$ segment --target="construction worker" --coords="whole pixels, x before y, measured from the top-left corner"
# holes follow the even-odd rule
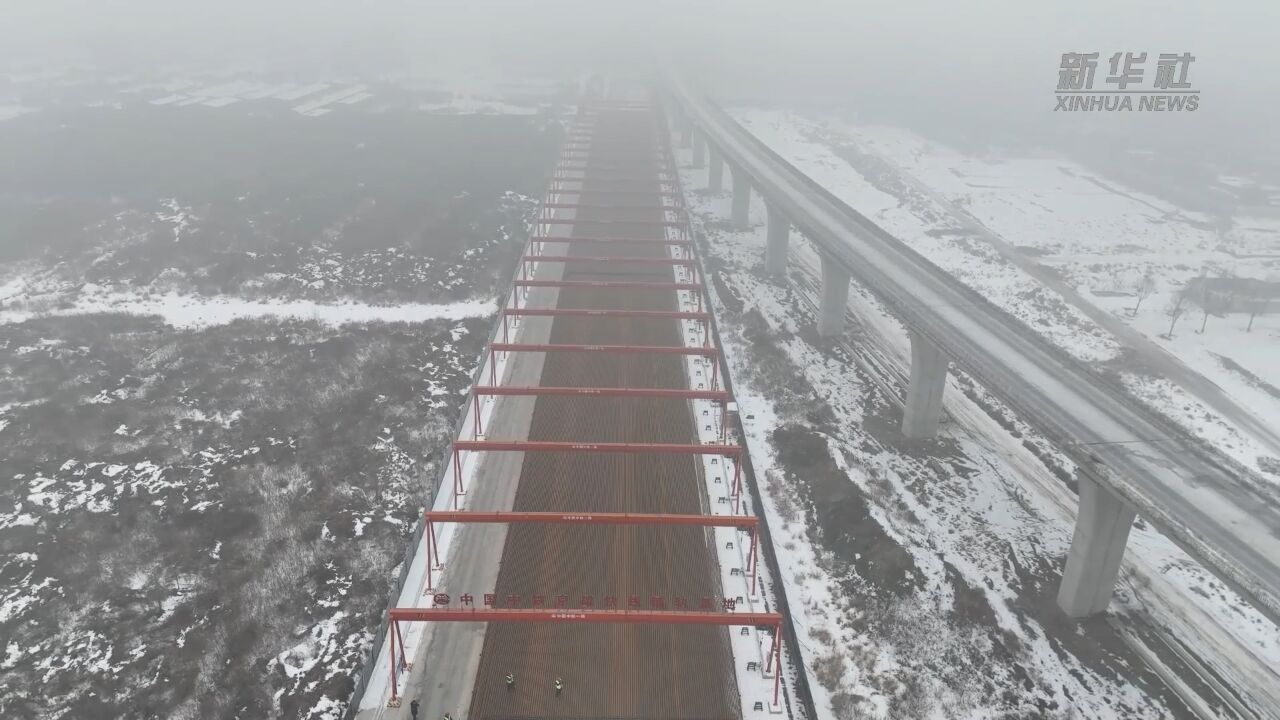
[[[452,719],[451,715],[447,712],[443,715],[441,720],[452,720]]]
[[[409,705],[412,720],[417,720],[418,716],[419,708],[419,701],[415,699],[411,701],[410,706]]]
[[[514,674],[509,672],[505,676],[505,680],[506,686],[509,691],[514,688],[515,680]]]
[[[554,683],[555,695],[560,696],[564,688],[564,684],[563,680],[559,677],[557,677]]]

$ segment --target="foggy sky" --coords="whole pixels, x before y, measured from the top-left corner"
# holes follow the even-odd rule
[[[472,65],[510,69],[636,66],[656,42],[666,42],[722,97],[838,105],[886,116],[924,117],[950,113],[995,135],[1028,127],[1097,122],[1196,143],[1225,141],[1263,145],[1275,153],[1277,133],[1269,127],[1280,121],[1280,0],[1068,1],[840,0],[436,0],[357,3],[344,0],[0,0],[0,60],[73,57],[93,65],[250,67],[282,62],[317,72],[416,74]],[[1204,95],[1195,115],[1055,117],[1053,95],[1060,55],[1070,51],[1100,51],[1099,85],[1112,51],[1148,52],[1147,73],[1154,73],[1156,53],[1191,51],[1197,58],[1189,79]]]

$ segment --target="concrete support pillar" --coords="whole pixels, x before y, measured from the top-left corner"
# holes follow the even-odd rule
[[[1079,511],[1072,541],[1058,595],[1058,604],[1069,617],[1083,617],[1105,611],[1109,604],[1118,575],[1127,540],[1135,515],[1117,496],[1085,474],[1079,473]]]
[[[723,187],[724,160],[721,154],[714,144],[709,144],[709,176],[708,187],[709,191],[717,193],[721,191]]]
[[[849,272],[832,259],[822,254],[821,259],[822,282],[820,307],[818,313],[817,330],[821,336],[826,337],[838,334],[844,330],[844,320],[849,288],[850,276]]]
[[[704,167],[705,159],[705,148],[706,150],[705,133],[695,130],[693,134],[692,147],[692,161],[691,166],[695,169],[700,169]]]
[[[746,230],[749,226],[749,207],[751,192],[750,180],[742,169],[731,165],[733,184],[733,193],[730,219],[732,227],[737,230]]]
[[[910,338],[912,355],[909,381],[902,425],[903,434],[908,438],[916,439],[929,438],[935,436],[942,414],[943,398],[948,366],[948,359],[941,349],[926,337],[911,329]]]
[[[681,120],[681,142],[680,147],[686,149],[691,147],[694,131],[692,121],[685,117]]]
[[[767,238],[764,261],[764,268],[767,275],[784,275],[786,271],[788,242],[791,222],[775,204],[766,200],[766,206],[768,215]]]

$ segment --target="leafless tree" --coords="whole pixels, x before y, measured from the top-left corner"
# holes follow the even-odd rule
[[[1170,326],[1168,331],[1164,337],[1168,339],[1172,339],[1175,325],[1178,320],[1185,312],[1185,305],[1189,294],[1185,286],[1172,297],[1166,310],[1166,314],[1171,320]]]
[[[1202,323],[1201,327],[1196,333],[1203,334],[1207,326],[1207,321],[1214,308],[1217,303],[1216,296],[1210,292],[1207,273],[1202,273],[1200,280],[1200,303],[1202,311]]]
[[[1136,315],[1142,302],[1151,295],[1155,291],[1156,285],[1152,270],[1148,269],[1135,285],[1135,292],[1137,299],[1135,305],[1130,312],[1131,317]]]
[[[1268,311],[1271,298],[1265,287],[1263,282],[1256,280],[1250,280],[1248,284],[1248,305],[1250,314],[1246,331],[1251,332],[1255,318],[1260,314],[1264,314]]]

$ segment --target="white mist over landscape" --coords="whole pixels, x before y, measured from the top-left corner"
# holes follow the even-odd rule
[[[10,0],[0,21],[0,58],[86,63],[116,70],[163,66],[214,68],[286,67],[298,73],[414,75],[481,68],[519,74],[535,69],[628,68],[644,72],[654,48],[667,48],[700,74],[720,97],[825,105],[892,118],[947,117],[977,135],[1035,134],[1080,128],[1128,132],[1136,140],[1219,148],[1234,158],[1249,157],[1251,148],[1274,154],[1280,75],[1271,71],[1280,60],[1274,37],[1280,26],[1280,5],[1266,0],[1228,0],[1216,3],[1135,1],[1121,2],[1028,3],[1005,0],[978,3],[803,0],[782,4],[760,0],[709,0],[702,2],[455,0],[421,3],[396,0],[359,6],[334,1],[194,2],[53,0],[36,4]],[[1177,114],[1105,114],[1092,119],[1053,113],[1053,93],[1060,56],[1068,52],[1100,52],[1099,85],[1112,52],[1148,52],[1147,73],[1151,73],[1158,53],[1193,53],[1190,81],[1204,94],[1198,112]]]
[[[1280,73],[1280,0],[984,0],[0,0],[0,718],[407,720],[414,700],[425,717],[677,717],[839,719],[1280,720]],[[491,625],[415,622],[393,643],[389,610],[496,606],[599,611],[627,592],[667,610],[699,596],[715,611],[764,614],[720,637],[684,625],[648,657],[657,623],[598,642],[578,621],[521,637]],[[654,528],[590,528],[618,509],[630,525],[667,513],[729,516],[678,541]],[[1112,93],[1110,57],[1146,53],[1138,88]],[[1160,54],[1191,55],[1186,88],[1154,90]],[[544,517],[438,520],[427,512],[533,510]],[[1089,91],[1063,70],[1075,53],[1098,53]],[[564,535],[525,533],[555,513]]]

